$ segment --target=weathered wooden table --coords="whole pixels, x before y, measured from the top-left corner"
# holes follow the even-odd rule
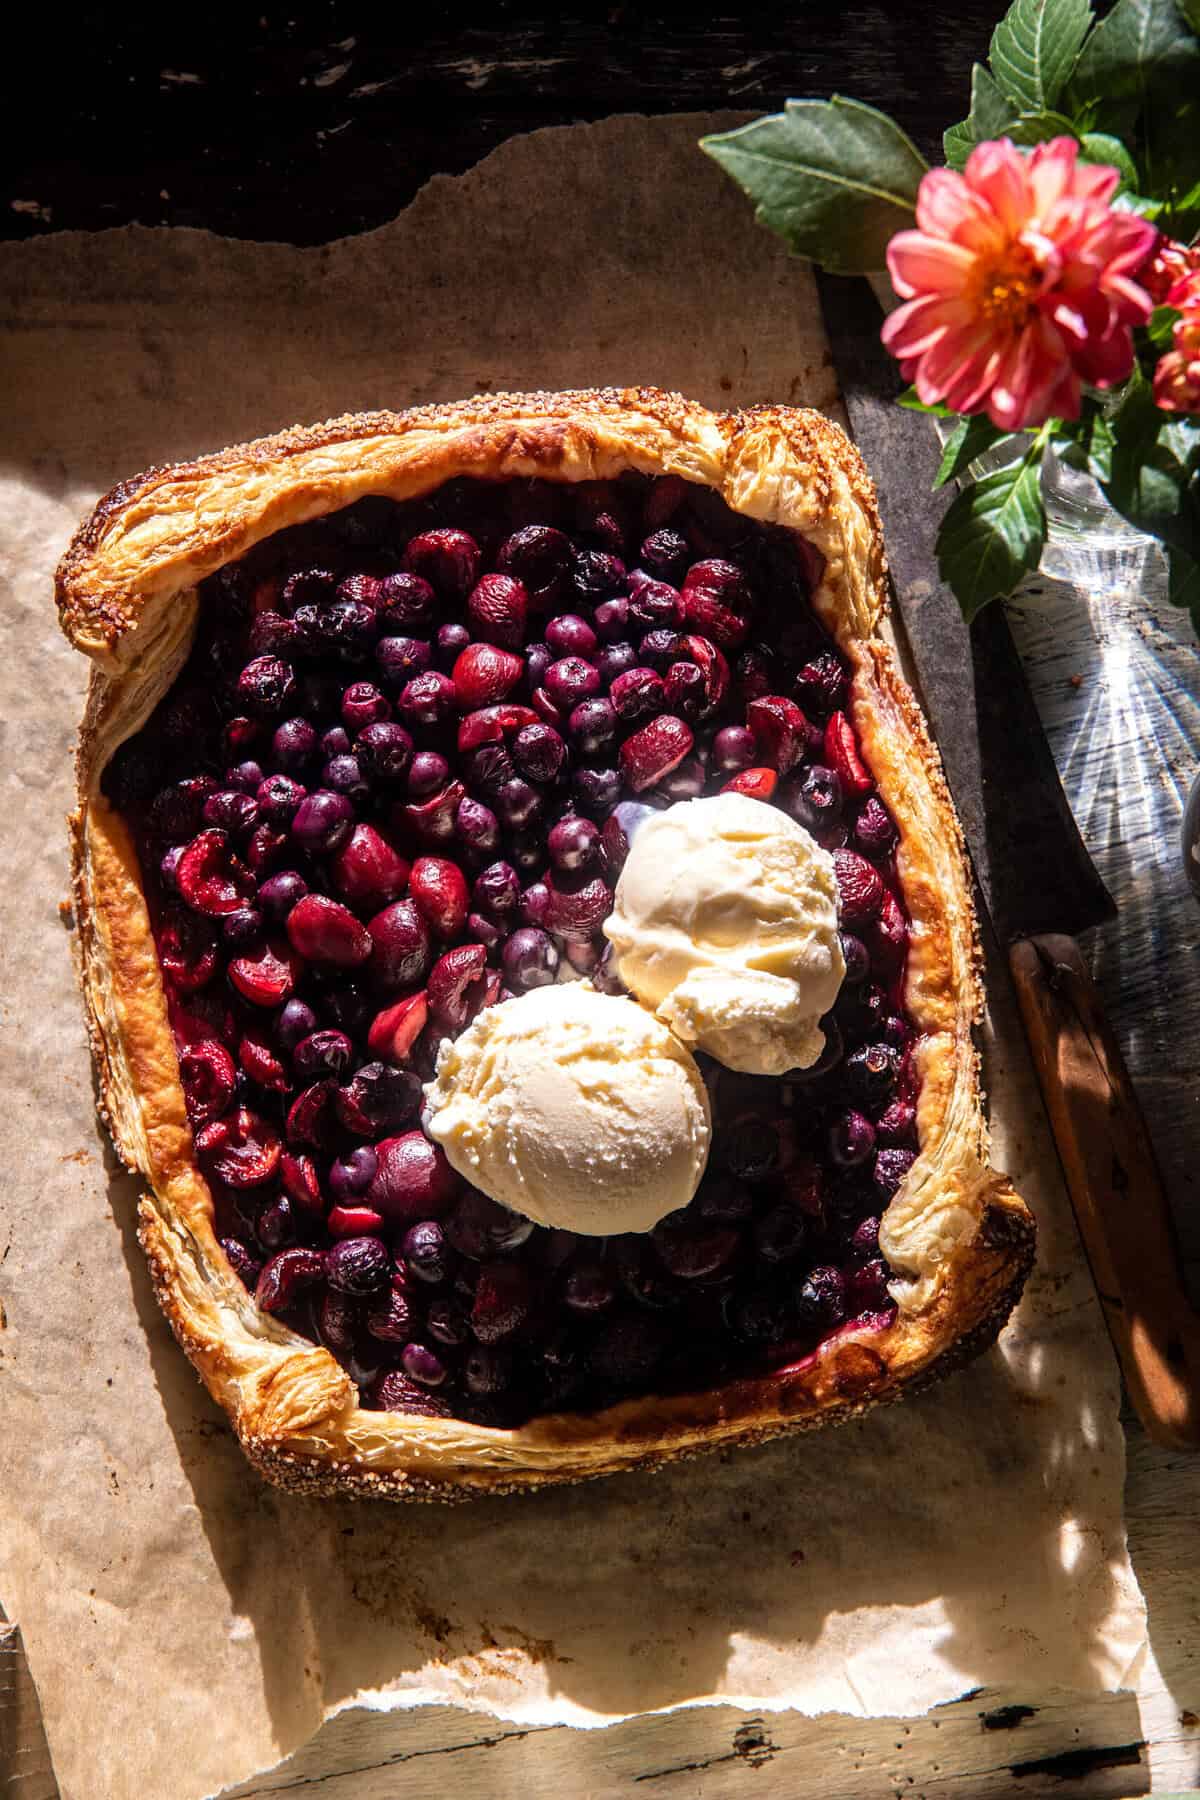
[[[54,44],[57,104],[25,138],[0,225],[6,237],[130,222],[193,224],[245,236],[315,243],[392,217],[432,172],[464,170],[511,131],[620,111],[778,105],[785,94],[846,89],[893,112],[929,154],[959,105],[999,5],[970,0],[934,23],[918,0],[887,7],[786,3],[681,25],[667,7],[566,6],[551,23],[503,0],[414,24],[380,22],[344,4],[322,8],[319,27],[267,10],[230,27],[197,21],[116,28],[88,19]],[[980,1691],[917,1721],[809,1719],[793,1714],[748,1717],[726,1707],[644,1718],[605,1731],[522,1730],[466,1713],[344,1714],[272,1774],[235,1791],[255,1797],[318,1785],[328,1800],[413,1800],[441,1794],[605,1797],[645,1791],[673,1797],[820,1794],[839,1800],[929,1794],[959,1797],[1168,1793],[1200,1787],[1200,1460],[1157,1448],[1127,1419],[1130,1553],[1149,1606],[1150,1645],[1133,1698]],[[1194,1166],[1200,1128],[1200,912],[1186,891],[1177,844],[1181,805],[1200,758],[1200,665],[1186,623],[1145,591],[1155,585],[1137,562],[1108,569],[1087,599],[1035,580],[1013,615],[1016,632],[1083,836],[1121,910],[1090,946],[1098,980],[1127,1054],[1162,1160],[1194,1296],[1200,1296],[1200,1202]],[[57,1792],[17,1629],[0,1619],[0,1795],[47,1800]]]

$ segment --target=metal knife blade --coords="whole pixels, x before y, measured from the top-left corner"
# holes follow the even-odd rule
[[[1048,930],[1074,935],[1115,915],[1115,907],[1089,856],[1070,810],[1001,606],[988,607],[968,629],[953,594],[938,576],[935,544],[939,524],[954,494],[931,492],[942,450],[931,418],[895,405],[904,383],[879,338],[883,312],[866,280],[821,274],[818,283],[833,360],[852,432],[875,482],[895,592],[931,723],[988,912],[1001,943]]]

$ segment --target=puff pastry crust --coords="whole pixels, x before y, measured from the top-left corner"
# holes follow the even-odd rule
[[[872,483],[856,450],[836,425],[815,412],[770,406],[718,415],[668,392],[633,389],[484,397],[415,411],[348,416],[140,475],[109,492],[78,531],[57,572],[56,598],[63,631],[96,664],[78,750],[78,808],[70,824],[84,997],[104,1116],[120,1156],[148,1182],[139,1227],[158,1299],[180,1343],[230,1418],[249,1458],[273,1483],[301,1491],[447,1500],[579,1480],[841,1420],[928,1383],[991,1342],[1012,1307],[1034,1258],[1034,1221],[1006,1178],[989,1168],[973,1029],[982,1009],[980,958],[961,832],[923,719],[881,631],[887,571]],[[595,1414],[542,1416],[515,1431],[360,1409],[352,1383],[331,1355],[260,1314],[215,1241],[212,1202],[194,1154],[136,853],[125,823],[100,792],[100,776],[117,745],[139,728],[183,664],[195,626],[197,583],[271,533],[376,494],[404,500],[457,476],[610,479],[626,468],[710,485],[738,512],[797,530],[826,560],[812,604],[853,665],[850,713],[882,795],[901,829],[898,869],[913,925],[904,999],[920,1037],[919,1157],[886,1212],[880,1241],[897,1277],[898,1316],[885,1330],[845,1327],[802,1364],[702,1393],[634,1398]]]

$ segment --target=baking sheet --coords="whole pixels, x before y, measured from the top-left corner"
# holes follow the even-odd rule
[[[527,1722],[593,1725],[642,1711],[709,1701],[854,1714],[916,1714],[986,1682],[1097,1690],[1119,1686],[1144,1639],[1144,1607],[1125,1551],[1118,1381],[1013,1016],[996,1002],[988,1057],[998,1155],[1040,1216],[1039,1269],[999,1348],[928,1395],[834,1432],[569,1491],[443,1510],[302,1501],[274,1493],[251,1472],[157,1313],[133,1230],[137,1185],[118,1170],[94,1117],[91,1072],[71,968],[63,819],[86,667],[56,633],[49,575],[79,516],[108,485],[142,467],[342,411],[451,398],[479,390],[652,382],[717,406],[772,400],[832,406],[837,398],[810,282],[693,143],[719,120],[622,118],[513,140],[462,179],[435,179],[395,223],[364,237],[309,251],[142,228],[0,246],[4,418],[0,428],[0,707],[4,720],[0,958],[5,1190],[0,1220],[0,1594],[22,1626],[64,1795],[195,1800],[277,1761],[341,1705],[444,1701]]]

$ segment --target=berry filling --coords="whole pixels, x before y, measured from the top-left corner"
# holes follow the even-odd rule
[[[143,729],[113,756],[104,787],[135,833],[196,1148],[229,1264],[264,1309],[331,1350],[371,1407],[510,1426],[549,1410],[591,1411],[637,1392],[697,1390],[795,1365],[847,1324],[881,1328],[893,1315],[878,1221],[917,1153],[914,1029],[902,1006],[908,927],[894,861],[898,832],[877,791],[849,712],[850,668],[807,604],[816,557],[794,534],[738,517],[707,489],[631,474],[607,483],[453,481],[417,502],[372,499],[274,536],[203,584],[198,633],[186,667]],[[693,1202],[646,1234],[592,1239],[532,1225],[462,1183],[421,1128],[422,1091],[444,1037],[458,1035],[485,1006],[574,973],[622,991],[602,930],[638,810],[728,789],[781,806],[835,855],[846,974],[818,1064],[780,1079],[736,1074],[701,1056],[715,1119],[711,1163]]]

